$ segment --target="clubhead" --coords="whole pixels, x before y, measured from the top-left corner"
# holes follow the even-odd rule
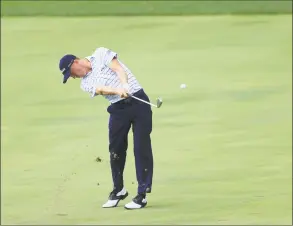
[[[158,98],[157,101],[157,108],[160,108],[163,102],[161,98]]]

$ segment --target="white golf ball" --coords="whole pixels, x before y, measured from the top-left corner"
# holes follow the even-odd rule
[[[180,87],[181,89],[185,89],[186,88],[186,84],[181,84]]]

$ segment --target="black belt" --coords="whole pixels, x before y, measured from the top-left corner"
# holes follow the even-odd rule
[[[116,105],[121,104],[130,104],[134,99],[130,97],[128,97],[126,98],[121,100],[114,103],[112,104],[118,104]],[[144,92],[143,89],[140,89],[140,90],[132,94],[133,96],[137,96]]]

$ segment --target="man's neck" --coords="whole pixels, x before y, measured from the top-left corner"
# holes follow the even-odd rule
[[[82,58],[83,63],[86,68],[86,73],[87,75],[90,71],[91,73],[92,68],[91,63],[87,58],[83,59]]]

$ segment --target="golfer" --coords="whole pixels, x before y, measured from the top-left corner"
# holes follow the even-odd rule
[[[128,134],[131,126],[132,126],[134,141],[134,154],[135,158],[136,174],[138,185],[137,194],[130,202],[125,205],[125,209],[139,209],[147,206],[146,193],[151,193],[153,172],[153,158],[150,134],[152,130],[152,111],[150,106],[130,97],[129,94],[140,98],[146,101],[150,100],[133,74],[118,58],[117,54],[111,50],[103,47],[96,49],[92,55],[82,59],[70,54],[64,56],[60,59],[59,68],[63,75],[63,83],[66,83],[70,77],[81,79],[81,89],[86,92],[90,93],[90,97],[102,96],[108,100],[110,104],[107,110],[110,115],[109,120],[109,143],[110,161],[113,184],[113,189],[109,196],[108,201],[101,207],[106,208],[116,207],[120,200],[124,199],[129,195],[124,185],[123,175],[126,159],[126,153],[128,146]]]

